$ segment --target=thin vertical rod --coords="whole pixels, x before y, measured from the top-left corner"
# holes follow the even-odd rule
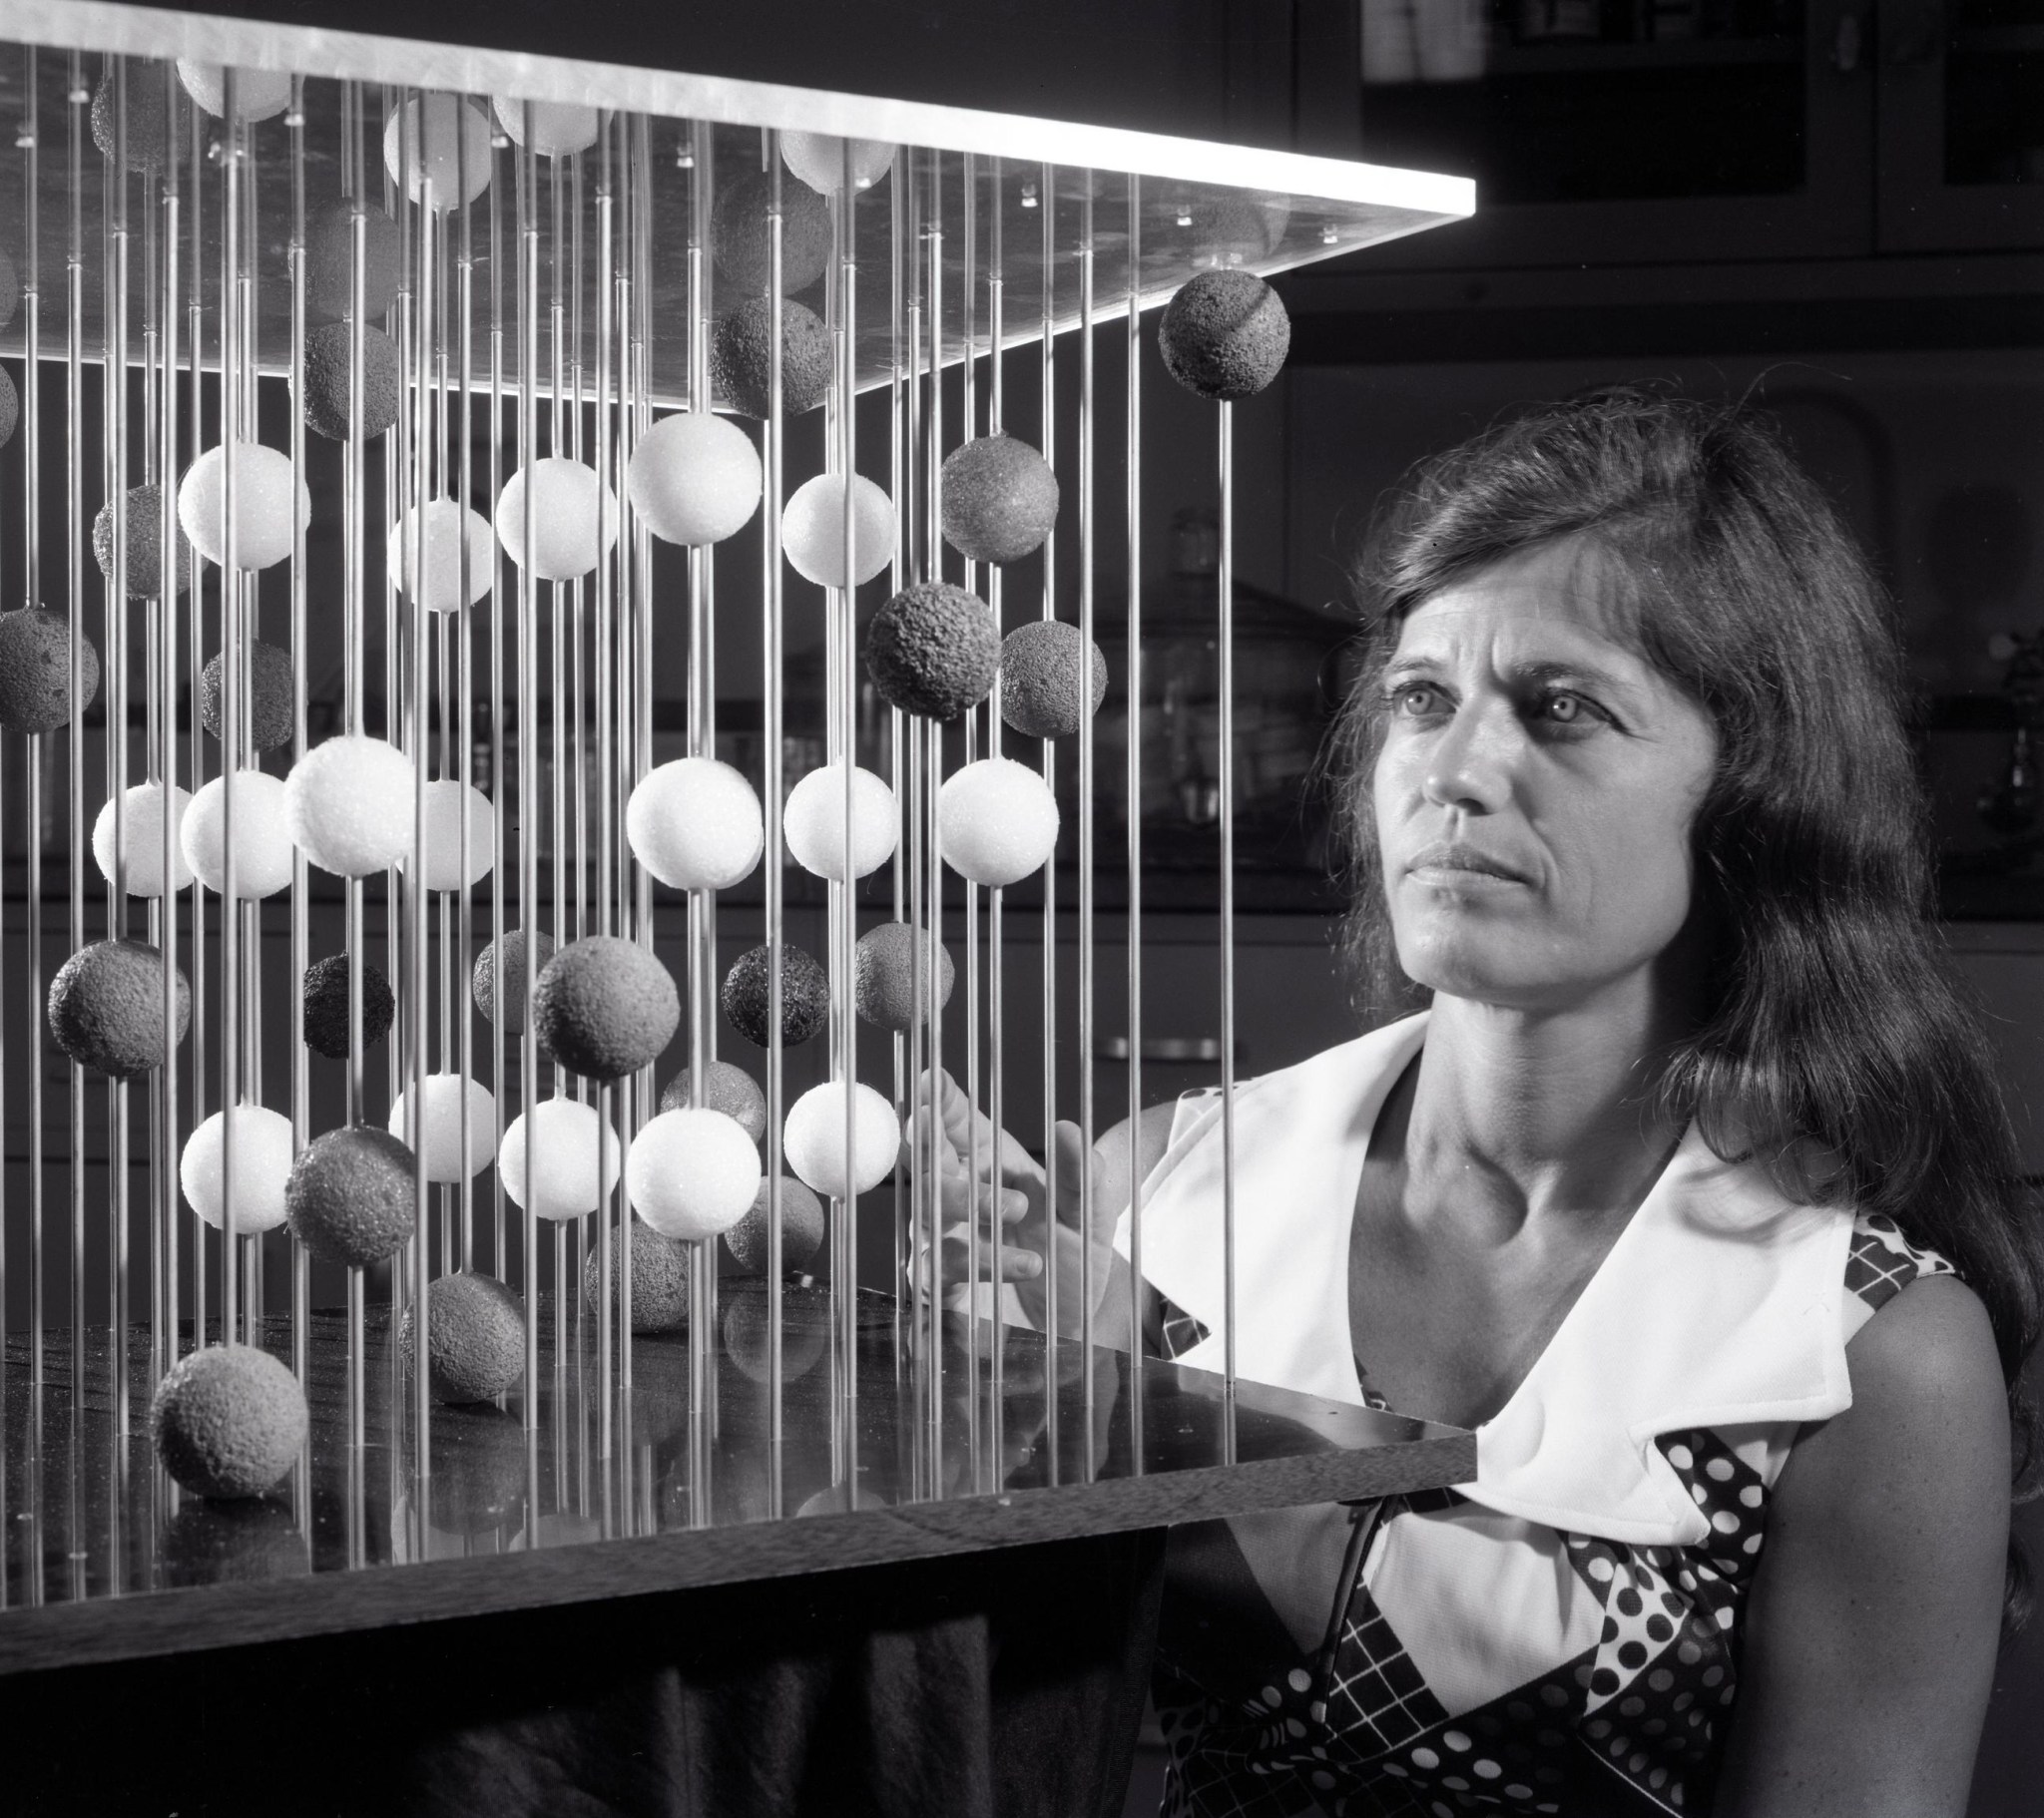
[[[1141,410],[1141,178],[1128,177],[1128,238],[1125,441],[1127,548],[1126,807],[1128,890],[1128,1134],[1130,1164],[1129,1234],[1131,1471],[1140,1476],[1144,1469],[1144,1378],[1142,1369],[1143,1213],[1138,1135],[1143,1114],[1143,1031],[1142,649],[1141,550],[1142,515]],[[1091,659],[1089,651],[1082,656],[1079,712],[1091,718],[1090,677],[1082,672]]]
[[[1220,898],[1223,1201],[1225,1436],[1228,1462],[1234,1462],[1236,1442],[1235,1395],[1237,1377],[1235,1132],[1235,738],[1233,443],[1231,402],[1218,404],[1219,532],[1219,641]]]
[[[294,75],[286,116],[290,144],[291,233],[289,245],[291,373],[303,372],[306,326],[304,77]],[[291,755],[294,766],[306,751],[307,674],[307,576],[305,519],[294,513],[290,603],[292,680]],[[310,1136],[309,1069],[303,1035],[303,992],[296,988],[289,992],[290,1095],[293,1154],[303,1149]],[[291,1247],[292,1366],[302,1385],[309,1376],[310,1255],[301,1243]],[[307,861],[302,851],[293,844],[290,910],[290,978],[294,983],[303,979],[309,957]],[[304,412],[291,411],[291,455],[294,493],[305,484]],[[300,1502],[301,1521],[309,1519],[308,1504]]]
[[[1060,1200],[1060,1166],[1056,1137],[1057,1104],[1057,984],[1058,978],[1057,863],[1054,851],[1044,867],[1042,922],[1042,1067],[1043,1133],[1048,1216],[1055,1218]],[[1056,300],[1056,170],[1047,163],[1040,170],[1038,206],[1041,215],[1040,407],[1042,454],[1055,468],[1057,457],[1055,368]],[[1051,1482],[1058,1482],[1060,1424],[1058,1391],[1061,1314],[1053,1232],[1053,1240],[1045,1261],[1044,1290],[1045,1356],[1045,1437]],[[1042,619],[1053,622],[1056,615],[1057,534],[1054,526],[1044,545]],[[1041,744],[1044,785],[1055,795],[1057,766],[1054,740]]]
[[[1078,735],[1079,851],[1078,953],[1081,1173],[1078,1189],[1081,1233],[1079,1272],[1082,1401],[1087,1439],[1084,1469],[1089,1482],[1093,1473],[1091,1439],[1095,1401],[1092,1233],[1095,1212],[1091,1161],[1095,1128],[1095,993],[1096,989],[1094,844],[1096,813],[1095,750],[1091,715],[1081,713]],[[1078,526],[1080,542],[1080,650],[1089,652],[1095,641],[1095,588],[1096,552],[1094,499],[1096,370],[1093,173],[1087,172],[1082,194],[1079,262],[1080,393],[1078,433]]]
[[[781,1514],[784,1429],[783,1244],[780,1184],[784,1104],[782,1036],[783,844],[783,637],[781,524],[784,450],[782,338],[783,177],[777,134],[767,133],[764,150],[768,163],[767,269],[769,366],[766,450],[766,491],[763,514],[764,612],[764,728],[766,784],[765,887],[765,939],[768,950],[766,1222],[767,1240],[766,1288],[769,1514]]]

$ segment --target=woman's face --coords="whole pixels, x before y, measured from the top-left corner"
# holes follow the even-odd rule
[[[1653,967],[1689,921],[1692,899],[1691,825],[1711,775],[1717,738],[1706,712],[1615,637],[1602,604],[1601,562],[1579,542],[1563,541],[1523,551],[1429,598],[1408,616],[1378,683],[1387,727],[1372,782],[1385,891],[1400,965],[1415,982],[1453,996],[1524,1010],[1564,1010]]]

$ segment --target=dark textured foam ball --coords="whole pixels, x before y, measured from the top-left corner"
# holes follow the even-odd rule
[[[332,1059],[346,1059],[350,1049],[349,996],[349,957],[340,953],[312,963],[305,972],[302,989],[304,1041],[313,1051]],[[395,1008],[394,994],[384,975],[372,964],[364,962],[362,978],[362,1034],[365,1048],[382,1039],[393,1023]]]
[[[826,1233],[826,1214],[820,1199],[809,1187],[789,1174],[781,1176],[779,1196],[783,1271],[802,1271],[821,1247]],[[766,1205],[766,1184],[764,1180],[752,1207],[739,1222],[725,1231],[725,1240],[743,1273],[756,1275],[765,1274],[768,1265],[768,1229]]]
[[[160,592],[161,571],[163,492],[156,482],[146,482],[123,494],[122,519],[125,531],[126,591],[130,599],[155,598]],[[115,500],[109,499],[95,517],[92,536],[95,559],[110,586],[115,578]],[[175,591],[181,595],[189,589],[192,548],[174,513],[175,550],[173,571]]]
[[[783,942],[781,946],[781,1038],[784,1045],[797,1045],[811,1039],[828,1025],[828,974],[806,951]],[[721,1000],[725,1015],[736,1031],[760,1048],[769,1047],[769,948],[763,945],[742,955],[730,969],[722,985]]]
[[[329,202],[310,213],[306,229],[306,306],[308,320],[315,323],[339,322],[349,313],[350,301],[353,203],[343,199]],[[388,311],[400,288],[403,247],[399,224],[378,208],[368,208],[364,210],[363,310],[365,323]]]
[[[888,922],[871,929],[858,940],[854,952],[854,1002],[856,1013],[865,1022],[890,1031],[905,1032],[919,1019],[921,1007],[915,989],[915,932],[907,922]],[[955,969],[948,951],[939,946],[937,972],[939,1006],[949,1003],[955,980]]]
[[[1108,676],[1104,654],[1075,626],[1061,621],[1036,621],[1017,629],[1002,643],[999,704],[1005,724],[1025,735],[1040,738],[1064,737],[1078,732],[1083,718],[1098,710],[1107,691]],[[1090,672],[1090,685],[1086,685],[1087,705],[1081,708],[1082,673]]]
[[[411,1236],[414,1228],[414,1155],[405,1143],[381,1129],[352,1125],[328,1132],[308,1143],[295,1160],[286,1183],[287,1223],[293,1235],[315,1259],[366,1268],[393,1255]]]
[[[770,336],[768,299],[759,297],[740,304],[718,322],[711,353],[712,376],[717,392],[732,408],[762,421],[769,415]],[[782,302],[781,360],[783,416],[800,415],[820,405],[829,388],[832,364],[831,338],[820,319],[803,304],[789,300]]]
[[[161,949],[132,939],[95,942],[72,955],[52,980],[47,1005],[49,1028],[60,1049],[81,1065],[112,1078],[133,1078],[162,1064],[166,1036]],[[176,1041],[182,1044],[190,1023],[191,993],[181,969],[176,974]]]
[[[132,58],[127,65],[125,106],[126,154],[128,170],[142,173],[165,165],[171,142],[171,119],[166,84],[169,65]],[[118,156],[117,121],[122,113],[114,70],[103,75],[94,92],[90,113],[90,129],[94,144],[105,159],[112,161]]]
[[[72,716],[69,665],[69,622],[65,615],[37,607],[0,613],[0,728],[23,733],[44,733],[65,724]],[[81,633],[82,707],[96,699],[100,678],[100,658],[91,637]]]
[[[748,1071],[729,1062],[713,1061],[706,1067],[703,1107],[724,1113],[740,1124],[757,1144],[765,1140],[766,1127],[766,1103],[761,1087]],[[664,1088],[659,1105],[662,1112],[689,1108],[691,1102],[692,1070],[685,1068]]]
[[[307,426],[324,437],[343,441],[349,439],[350,363],[351,328],[345,323],[329,323],[309,329],[306,334],[302,405]],[[362,434],[366,439],[395,426],[402,406],[401,359],[395,341],[381,329],[365,325],[362,335]]]
[[[150,1430],[159,1458],[174,1479],[187,1491],[205,1498],[230,1499],[257,1497],[275,1486],[297,1459],[307,1431],[307,1409],[299,1382],[281,1362],[264,1352],[237,1343],[204,1347],[182,1358],[163,1378],[150,1408]]]
[[[592,936],[561,949],[547,963],[536,980],[533,1010],[537,1038],[569,1072],[598,1081],[617,1080],[653,1063],[670,1043],[680,1020],[679,996],[671,973],[647,948],[615,936]]]
[[[945,722],[959,720],[988,695],[994,685],[1001,650],[1000,634],[990,610],[975,595],[942,582],[921,582],[894,595],[876,613],[866,634],[865,659],[869,676],[882,698],[902,710]]]
[[[496,941],[486,945],[476,961],[472,972],[472,992],[478,1008],[485,1018],[499,1025],[507,1035],[522,1035],[525,1024],[525,931],[510,930],[503,936],[501,1003],[498,977],[500,957]],[[555,953],[553,937],[541,932],[535,937],[534,970],[542,972]]]
[[[1232,401],[1247,398],[1267,388],[1283,365],[1289,346],[1289,320],[1281,299],[1259,275],[1238,268],[1202,271],[1180,288],[1164,312],[1158,331],[1160,350],[1168,370],[1183,386],[1209,399]]]
[[[12,438],[19,419],[19,396],[13,381],[4,369],[0,369],[0,447],[4,447]]]
[[[690,1245],[656,1231],[635,1216],[629,1224],[631,1251],[631,1329],[636,1335],[685,1329],[690,1317]],[[601,1309],[601,1258],[593,1246],[584,1262],[583,1281],[585,1303],[592,1315]],[[613,1317],[623,1316],[623,1272],[615,1248],[612,1259]]]
[[[433,1279],[428,1290],[428,1386],[434,1400],[454,1405],[493,1401],[521,1380],[524,1360],[524,1313],[521,1298],[504,1283],[489,1275],[459,1272]],[[415,1362],[412,1308],[407,1308],[399,1325],[398,1344],[401,1364],[408,1375]]]
[[[712,247],[722,278],[739,292],[764,292],[769,279],[767,213],[771,196],[770,178],[757,171],[724,186],[712,214]],[[792,176],[781,174],[782,209],[781,293],[803,291],[823,275],[832,241],[829,215],[821,196]]]
[[[997,434],[966,442],[946,459],[941,470],[941,518],[944,539],[969,560],[1002,564],[1017,561],[1039,549],[1054,528],[1059,508],[1059,486],[1053,470],[1036,449],[1012,436]]]
[[[250,641],[243,646],[248,707],[242,730],[255,750],[265,750],[290,742],[294,726],[292,658],[288,651],[263,641]],[[217,738],[223,737],[225,653],[217,653],[203,669],[200,683],[200,711],[203,725]]]

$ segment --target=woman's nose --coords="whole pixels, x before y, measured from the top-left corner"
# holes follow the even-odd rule
[[[1503,806],[1510,793],[1510,731],[1484,710],[1482,703],[1464,701],[1429,750],[1422,785],[1426,799],[1433,805],[1481,813],[1493,812]]]

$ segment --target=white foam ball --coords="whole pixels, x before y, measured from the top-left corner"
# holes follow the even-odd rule
[[[496,533],[511,561],[525,567],[524,520],[527,471],[534,475],[533,526],[535,543],[533,571],[537,579],[559,581],[576,579],[593,571],[618,538],[620,509],[616,497],[603,488],[593,467],[565,457],[545,457],[514,473],[501,491],[495,514]]]
[[[839,475],[823,474],[806,481],[787,501],[783,511],[782,544],[787,560],[803,578],[823,587],[844,586],[844,490]],[[872,579],[889,566],[894,550],[895,514],[886,492],[861,474],[853,487],[854,573],[858,585]]]
[[[238,900],[257,900],[287,888],[292,878],[292,843],[287,824],[286,783],[263,772],[245,769],[235,773],[234,825],[235,893]],[[226,886],[227,824],[226,779],[214,778],[199,790],[185,810],[180,827],[180,842],[186,865],[207,889],[223,894]]]
[[[595,145],[600,133],[601,117],[598,108],[576,103],[529,101],[500,94],[492,98],[493,111],[505,134],[518,146],[525,147],[528,117],[531,123],[533,151],[542,156],[561,157],[584,151]]]
[[[539,1103],[532,1115],[538,1159],[532,1175],[532,1208],[540,1218],[559,1221],[583,1216],[597,1207],[617,1183],[622,1162],[617,1132],[603,1125],[592,1107],[568,1098],[552,1098]],[[522,1113],[509,1124],[496,1159],[506,1194],[522,1209],[527,1203],[527,1119]],[[602,1152],[602,1179],[598,1177],[599,1144]]]
[[[821,194],[833,194],[842,188],[844,151],[847,142],[834,135],[799,131],[783,131],[780,136],[781,155],[788,169],[801,183]],[[848,141],[851,151],[853,188],[858,191],[868,188],[889,170],[896,148],[892,143],[872,140]]]
[[[389,118],[384,135],[384,162],[392,182],[407,185],[410,200],[441,212],[475,200],[489,184],[492,168],[492,133],[486,116],[454,95],[431,94],[412,100]]]
[[[235,1229],[240,1234],[253,1236],[283,1224],[286,1213],[285,1191],[293,1160],[292,1129],[289,1120],[265,1108],[244,1103],[233,1113]],[[223,1113],[212,1114],[195,1129],[183,1147],[179,1176],[185,1197],[202,1220],[216,1229],[222,1228],[225,1199],[225,1148],[229,1133]]]
[[[639,441],[627,469],[627,488],[632,504],[656,536],[679,545],[706,546],[730,537],[751,520],[763,496],[763,468],[754,440],[733,422],[706,411],[673,414],[657,423]]]
[[[131,895],[154,898],[164,894],[163,837],[163,790],[159,783],[144,782],[124,791],[126,886]],[[96,817],[91,846],[97,863],[108,883],[116,881],[115,804],[111,798]],[[183,818],[193,797],[177,784],[171,785],[173,812],[172,891],[182,890],[192,882],[194,874],[185,857],[180,836]]]
[[[633,790],[627,803],[626,838],[637,860],[655,879],[675,889],[725,890],[749,875],[759,863],[764,847],[763,805],[749,780],[731,765],[710,758],[687,757],[656,766]]]
[[[314,865],[343,876],[363,876],[401,864],[410,851],[414,820],[414,779],[411,759],[385,740],[361,736],[327,738],[294,765],[283,787],[289,837]]]
[[[255,441],[237,441],[234,446],[236,509],[234,567],[251,571],[267,568],[291,556],[296,526],[291,515],[295,495],[297,526],[310,522],[311,502],[308,487],[294,478],[289,457]],[[178,515],[187,540],[211,563],[223,564],[227,554],[227,453],[218,445],[205,451],[187,470],[178,488]]]
[[[943,859],[969,880],[987,886],[1008,886],[1041,867],[1054,852],[1061,820],[1054,796],[1037,771],[1010,758],[986,758],[964,766],[943,783],[938,800],[939,833]]]
[[[845,1096],[842,1082],[827,1082],[805,1092],[786,1115],[782,1151],[789,1167],[803,1183],[823,1197],[845,1198]],[[852,1192],[863,1193],[887,1178],[894,1168],[900,1144],[900,1126],[888,1101],[872,1088],[857,1084],[852,1104]]]
[[[481,514],[448,498],[437,498],[424,505],[420,530],[424,584],[418,595],[419,603],[433,613],[448,613],[479,602],[490,593],[494,579],[495,560],[490,523]],[[413,594],[411,557],[413,512],[409,511],[387,533],[387,572],[398,577],[400,590],[409,598]],[[464,530],[468,564],[468,586],[465,598],[460,584]]]
[[[288,72],[251,69],[235,66],[235,116],[246,121],[264,121],[282,112],[290,104],[291,78]],[[200,108],[215,118],[227,117],[226,69],[219,64],[180,58],[176,65],[182,85]]]
[[[805,774],[788,794],[783,817],[783,832],[788,852],[804,869],[831,881],[844,882],[845,773],[842,764],[830,764]],[[883,779],[864,768],[852,768],[852,876],[862,878],[886,862],[894,852],[899,832],[895,793]]]
[[[454,779],[435,779],[425,785],[425,853],[424,880],[427,890],[450,892],[470,888],[490,873],[494,855],[495,812],[491,799],[480,790]],[[467,867],[462,866],[460,815],[464,793],[469,803],[470,821]],[[408,818],[414,810],[408,805],[405,811]]]
[[[750,1212],[764,1178],[760,1156],[751,1136],[729,1115],[705,1108],[668,1110],[652,1119],[633,1141],[626,1167],[627,1194],[649,1227],[671,1238],[692,1240],[714,1237],[736,1224]]]
[[[461,1119],[465,1099],[470,1127],[469,1169],[477,1174],[490,1165],[494,1153],[496,1102],[489,1088],[454,1073],[429,1074],[421,1084],[421,1127],[415,1143],[408,1129],[409,1087],[398,1094],[386,1124],[388,1133],[411,1146],[422,1158],[428,1180],[441,1183],[457,1182],[463,1178]]]

